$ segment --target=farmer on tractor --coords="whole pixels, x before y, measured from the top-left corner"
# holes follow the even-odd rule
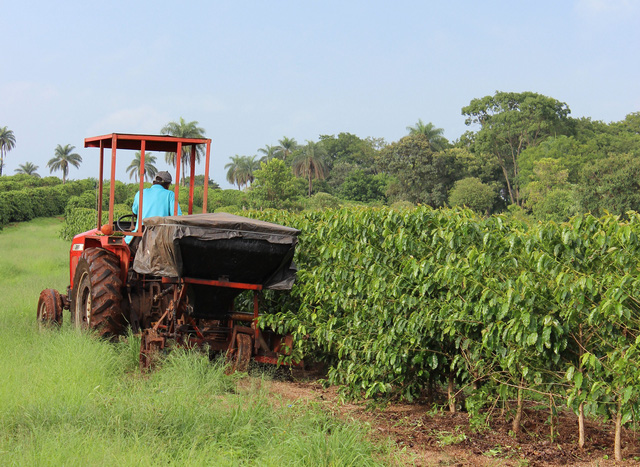
[[[170,173],[166,171],[161,171],[157,173],[152,186],[143,190],[144,204],[142,215],[139,215],[139,207],[140,191],[137,192],[134,198],[132,209],[133,214],[137,216],[136,230],[139,230],[140,224],[140,219],[144,219],[155,216],[171,216],[176,215],[181,216],[182,212],[180,206],[177,207],[177,214],[174,212],[175,196],[173,192],[168,189],[172,181],[172,177]],[[138,242],[131,242],[134,237],[127,235],[126,240],[132,249],[136,248]]]

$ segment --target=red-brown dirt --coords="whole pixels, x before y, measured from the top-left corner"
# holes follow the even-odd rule
[[[365,403],[342,403],[336,387],[325,388],[314,379],[294,379],[290,380],[275,380],[268,383],[268,389],[283,401],[319,402],[323,408],[341,419],[368,424],[371,428],[371,437],[379,441],[392,440],[402,453],[401,458],[409,465],[425,466],[446,465],[466,466],[471,465],[506,465],[553,466],[557,465],[590,466],[620,465],[613,461],[613,424],[588,420],[586,424],[586,446],[582,450],[578,445],[578,426],[577,417],[567,409],[559,414],[555,439],[551,441],[548,420],[549,411],[531,405],[524,409],[521,433],[516,436],[510,435],[511,421],[497,413],[491,417],[490,427],[479,432],[470,428],[468,415],[464,412],[450,413],[445,410],[435,410],[422,403],[391,403],[385,406],[375,406]],[[638,433],[626,428],[622,435],[624,465],[640,465],[640,442]]]

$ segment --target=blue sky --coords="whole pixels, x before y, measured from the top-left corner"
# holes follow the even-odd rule
[[[17,146],[7,155],[5,173],[12,174],[19,164],[29,161],[39,166],[40,175],[48,175],[47,163],[58,144],[73,144],[84,159],[81,169],[70,169],[70,178],[97,177],[98,150],[83,148],[83,138],[116,132],[156,134],[167,122],[181,118],[198,121],[212,140],[212,178],[226,188],[224,166],[232,155],[252,155],[267,144],[275,145],[284,136],[295,138],[300,143],[343,131],[397,142],[419,118],[444,129],[445,137],[455,141],[467,128],[460,110],[473,99],[501,91],[534,91],[568,103],[574,117],[586,116],[607,122],[622,120],[628,113],[640,111],[640,0],[590,0],[521,2],[507,1],[229,1],[112,1],[108,2],[1,0],[3,57],[0,67],[0,124],[14,131]],[[117,178],[128,181],[125,170],[134,153],[122,152]],[[158,169],[166,169],[162,154],[158,154]]]

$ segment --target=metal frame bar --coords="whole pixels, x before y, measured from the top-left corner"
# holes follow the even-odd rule
[[[204,186],[203,199],[203,213],[207,213],[208,186],[209,180],[210,156],[210,150],[211,142],[209,139],[206,144],[206,149],[205,172]]]
[[[116,155],[117,141],[118,135],[114,134],[112,136],[112,150],[111,163],[110,186],[109,214],[108,221],[108,225],[113,225],[113,217],[115,190],[115,183],[116,161]]]
[[[181,167],[182,147],[182,143],[183,142],[179,141],[177,146],[176,159],[176,177],[174,189],[174,215],[177,215],[178,208],[179,202],[179,194],[180,172]]]
[[[139,186],[140,198],[138,202],[138,212],[140,216],[140,221],[134,229],[135,233],[141,232],[143,224],[142,216],[143,208],[143,201],[144,179],[144,168],[145,162],[146,144],[146,140],[142,140],[141,143],[141,151],[140,149],[141,156],[139,172]]]
[[[101,226],[102,216],[103,188],[104,164],[104,147],[102,139],[100,142],[100,154],[99,171],[98,194],[98,206],[97,227],[99,230]]]
[[[259,291],[264,287],[260,284],[255,284],[232,282],[228,281],[210,280],[201,279],[185,277],[181,279],[186,283],[201,285],[206,285],[239,289]]]
[[[190,160],[190,177],[189,198],[188,213],[190,216],[193,212],[193,205],[194,187],[195,169],[196,149],[196,145],[191,145]]]

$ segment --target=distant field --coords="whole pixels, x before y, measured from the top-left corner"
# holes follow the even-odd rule
[[[273,396],[254,378],[237,390],[236,377],[225,377],[221,364],[211,364],[206,357],[177,351],[172,353],[162,367],[148,376],[142,377],[137,370],[138,342],[134,339],[116,344],[107,343],[71,329],[67,311],[62,329],[39,331],[35,320],[38,295],[42,289],[52,287],[64,292],[68,283],[68,243],[57,238],[62,221],[51,218],[6,227],[0,235],[0,414],[0,465],[387,465],[391,462],[386,447],[372,446],[363,428],[338,422],[320,410],[304,404],[273,404]]]

